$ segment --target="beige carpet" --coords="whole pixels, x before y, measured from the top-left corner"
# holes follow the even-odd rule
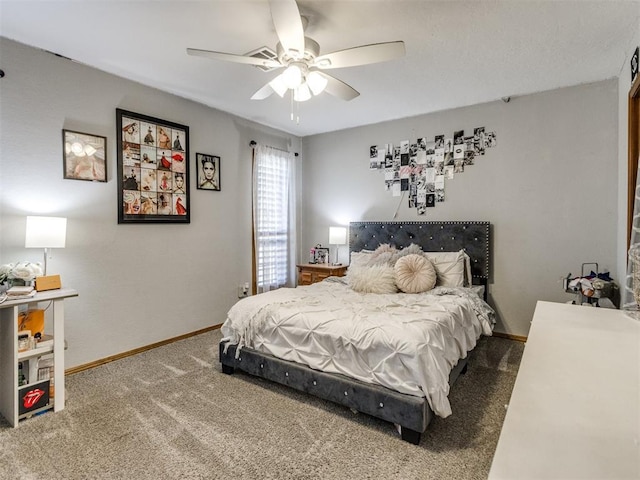
[[[417,446],[401,441],[393,425],[240,373],[228,376],[221,373],[216,351],[221,332],[213,331],[67,377],[67,403],[65,411],[42,415],[22,422],[16,430],[0,419],[0,479],[348,479],[486,479],[523,349],[523,343],[497,338],[483,338],[470,361],[468,373],[460,377],[450,393],[453,415],[445,419],[436,418]]]

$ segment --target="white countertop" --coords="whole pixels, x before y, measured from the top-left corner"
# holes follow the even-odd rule
[[[640,479],[640,321],[629,318],[622,311],[608,309],[538,301],[522,360],[488,479]]]

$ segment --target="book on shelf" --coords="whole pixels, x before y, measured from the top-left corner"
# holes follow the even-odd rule
[[[8,296],[17,296],[26,295],[31,293],[35,290],[33,286],[13,286],[6,291],[6,292]]]
[[[5,298],[9,300],[17,300],[21,299],[28,298],[35,296],[36,292],[32,286],[13,286],[5,292],[6,296]]]

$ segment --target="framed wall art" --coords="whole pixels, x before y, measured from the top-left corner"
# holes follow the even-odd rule
[[[216,156],[199,153],[196,153],[197,185],[198,189],[217,191],[221,191],[220,178],[220,157]]]
[[[118,223],[190,223],[189,178],[189,127],[172,122],[116,108],[117,139],[118,211]]]
[[[315,250],[314,259],[314,263],[319,264],[328,264],[329,262],[329,248],[320,247],[316,247]]]
[[[64,171],[63,178],[68,179],[92,181],[103,182],[107,182],[107,170],[106,137],[62,129],[63,147],[63,167]]]

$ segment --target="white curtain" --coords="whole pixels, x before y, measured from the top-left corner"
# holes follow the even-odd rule
[[[296,219],[295,204],[295,157],[293,153],[262,145],[256,145],[254,153],[253,184],[253,211],[255,251],[255,273],[257,294],[284,286],[295,286]]]
[[[634,208],[632,222],[632,227],[630,237],[630,246],[640,243],[640,169],[639,167],[636,182]],[[633,308],[636,304],[633,294],[633,266],[627,255],[627,272],[622,293],[621,294],[621,308]]]

